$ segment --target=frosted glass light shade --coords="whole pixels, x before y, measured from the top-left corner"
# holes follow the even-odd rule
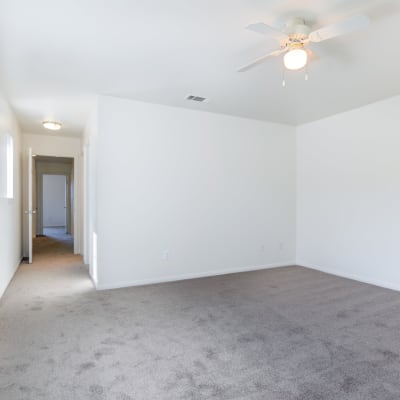
[[[44,128],[51,130],[60,130],[62,126],[63,125],[59,122],[53,121],[43,121],[42,123]]]
[[[294,49],[287,52],[284,57],[284,64],[287,69],[292,70],[297,70],[303,68],[307,63],[307,52],[303,49]]]

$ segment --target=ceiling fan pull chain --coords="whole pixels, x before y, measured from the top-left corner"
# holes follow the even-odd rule
[[[307,63],[305,67],[305,81],[308,81],[309,79],[308,63],[308,60]]]
[[[282,64],[282,87],[284,88],[286,87],[285,72],[285,67],[283,63]]]

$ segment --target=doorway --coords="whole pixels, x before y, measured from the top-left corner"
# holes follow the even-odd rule
[[[43,174],[43,181],[42,192],[43,210],[42,217],[43,235],[48,236],[69,233],[67,227],[67,175],[57,175]]]
[[[33,243],[33,254],[65,254],[74,252],[74,226],[73,222],[74,190],[74,159],[57,157],[41,156],[37,155],[34,159],[34,179],[33,192],[35,214],[34,227],[35,237]]]

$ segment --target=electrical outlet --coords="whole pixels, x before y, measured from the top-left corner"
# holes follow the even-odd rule
[[[264,252],[265,250],[265,245],[261,245],[260,248],[260,252]]]
[[[281,242],[279,244],[279,250],[282,252],[284,249],[284,244],[285,243]]]

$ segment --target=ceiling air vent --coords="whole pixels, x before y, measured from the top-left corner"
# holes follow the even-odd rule
[[[202,102],[206,102],[207,100],[208,99],[200,96],[189,95],[185,98],[190,101]]]

